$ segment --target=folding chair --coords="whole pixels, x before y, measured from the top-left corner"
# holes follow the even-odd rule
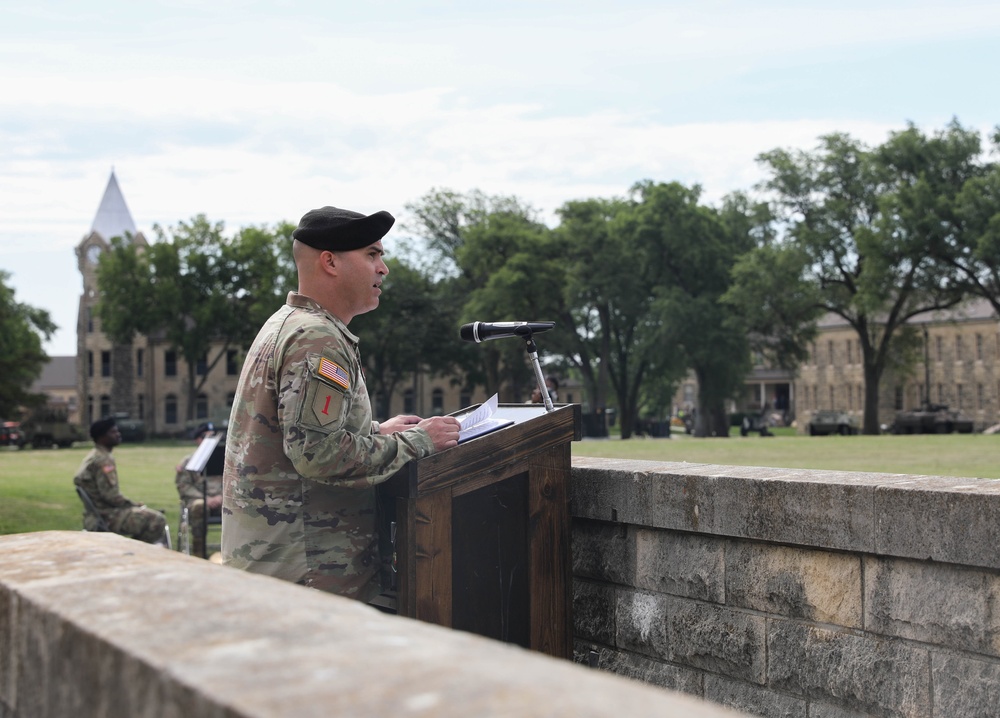
[[[99,511],[97,510],[90,497],[80,486],[75,485],[76,492],[84,506],[86,513],[94,517],[97,522],[96,532],[111,532],[111,529]]]

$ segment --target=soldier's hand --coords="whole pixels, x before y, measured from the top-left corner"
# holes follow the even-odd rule
[[[436,451],[456,446],[458,442],[460,427],[458,419],[446,416],[439,416],[421,420],[417,426],[426,430],[432,439]]]
[[[379,433],[387,435],[413,428],[417,426],[421,420],[421,417],[414,415],[400,415],[380,423],[379,429]]]

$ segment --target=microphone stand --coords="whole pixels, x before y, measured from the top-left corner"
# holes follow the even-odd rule
[[[531,360],[538,385],[544,404],[546,412],[550,412],[555,410],[548,392],[538,358],[537,348],[530,329],[522,336],[526,345],[526,350]]]

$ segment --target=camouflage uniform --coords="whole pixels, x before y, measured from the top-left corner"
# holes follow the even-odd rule
[[[222,547],[223,563],[365,601],[374,598],[380,592],[378,544],[375,527],[375,485],[387,479],[409,461],[433,453],[433,442],[425,430],[416,428],[390,435],[372,434],[372,416],[355,334],[312,299],[291,291],[285,304],[264,325],[251,347],[242,371],[228,429],[224,478]]]
[[[176,467],[175,483],[182,503],[188,510],[188,519],[192,537],[192,553],[199,556],[204,555],[205,507],[205,498],[222,495],[222,476],[212,476],[204,477],[201,473],[184,469],[192,457],[193,453],[186,456]],[[205,484],[205,491],[203,495],[203,480]]]
[[[113,532],[150,543],[154,543],[163,539],[166,520],[162,513],[143,506],[124,497],[120,490],[115,461],[110,452],[97,445],[84,459],[74,479],[74,483],[86,492]],[[97,526],[96,518],[84,511],[84,525],[87,530],[95,530]]]

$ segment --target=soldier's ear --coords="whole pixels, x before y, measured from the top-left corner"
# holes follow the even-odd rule
[[[319,265],[324,273],[334,275],[339,269],[340,263],[339,258],[335,252],[327,250],[323,250],[319,256]]]

